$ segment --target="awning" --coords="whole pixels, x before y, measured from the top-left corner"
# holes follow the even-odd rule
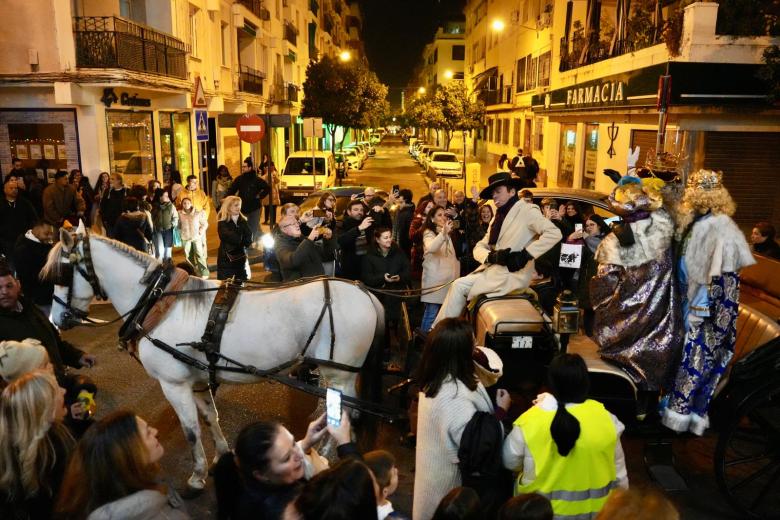
[[[490,79],[498,76],[498,67],[491,67],[473,77],[474,84],[475,86],[475,90],[484,90],[486,85]]]

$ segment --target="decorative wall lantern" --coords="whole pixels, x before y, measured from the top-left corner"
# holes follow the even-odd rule
[[[554,306],[553,313],[553,327],[556,333],[560,334],[561,349],[564,353],[568,344],[569,334],[576,334],[579,330],[579,321],[580,311],[576,295],[571,290],[564,290],[559,295]]]

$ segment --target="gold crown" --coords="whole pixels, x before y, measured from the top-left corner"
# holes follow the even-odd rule
[[[701,190],[714,190],[722,187],[722,173],[715,170],[700,169],[692,174],[687,183],[689,188]]]

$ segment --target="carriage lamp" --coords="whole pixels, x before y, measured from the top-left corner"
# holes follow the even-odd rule
[[[553,309],[553,325],[554,329],[560,336],[561,351],[565,352],[568,345],[569,335],[578,333],[579,327],[579,318],[580,312],[576,295],[571,290],[564,290],[559,295]]]

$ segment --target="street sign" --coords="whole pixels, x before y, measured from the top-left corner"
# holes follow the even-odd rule
[[[314,137],[321,138],[324,136],[323,131],[323,122],[322,118],[304,118],[303,123],[304,137]]]
[[[195,83],[195,94],[193,100],[193,106],[197,108],[203,108],[207,107],[207,103],[204,91],[201,80],[197,75]]]
[[[238,119],[236,125],[236,129],[240,140],[249,143],[256,143],[264,138],[266,130],[266,125],[262,118],[256,115],[251,115],[247,114]]]
[[[197,142],[204,142],[209,140],[208,121],[208,112],[205,110],[194,110],[195,126],[196,130]]]

